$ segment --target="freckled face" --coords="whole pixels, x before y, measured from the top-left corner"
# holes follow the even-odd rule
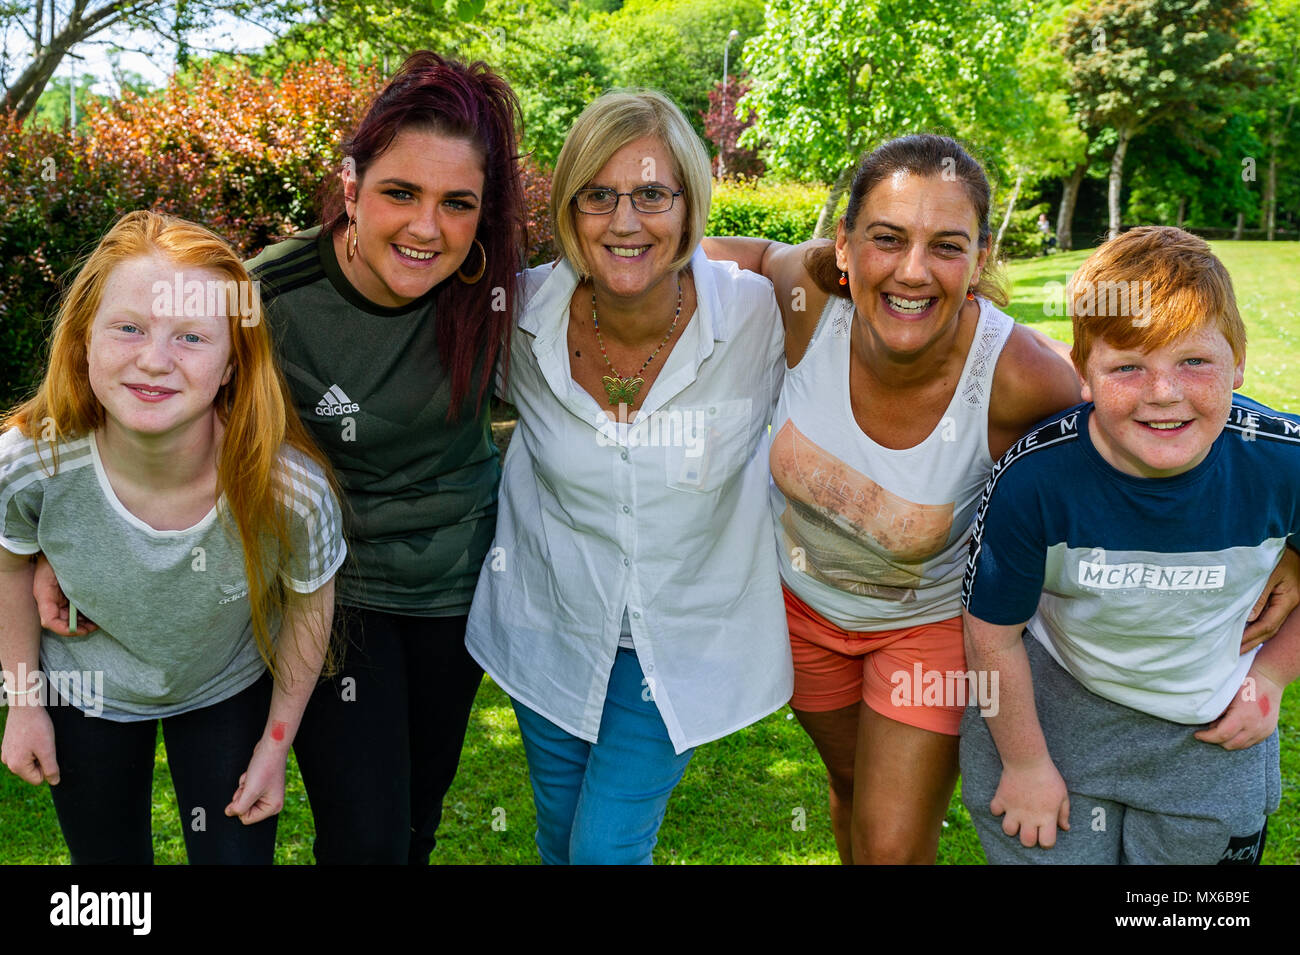
[[[987,257],[987,250],[979,248],[976,213],[961,182],[900,173],[882,180],[865,196],[853,230],[847,233],[842,223],[836,241],[836,262],[847,275],[854,304],[869,334],[884,351],[905,354],[921,351],[952,327]]]
[[[1171,477],[1192,469],[1202,462],[1225,425],[1231,408],[1232,392],[1244,381],[1244,359],[1234,362],[1231,347],[1222,333],[1211,324],[1175,343],[1146,351],[1115,348],[1102,339],[1093,344],[1082,379],[1082,399],[1096,403],[1089,420],[1089,433],[1099,453],[1109,463],[1124,473],[1147,478]]]
[[[90,387],[106,411],[106,426],[153,438],[179,434],[191,428],[210,426],[215,394],[232,377],[230,318],[206,313],[202,308],[186,307],[190,299],[175,302],[176,275],[181,274],[181,288],[193,282],[225,282],[225,276],[212,270],[179,266],[160,256],[127,259],[110,273],[91,327],[87,353]],[[206,307],[210,299],[205,293],[201,298]]]
[[[360,182],[347,163],[343,173],[346,210],[357,222],[357,249],[352,261],[347,261],[346,246],[352,240],[346,232],[335,237],[339,262],[350,283],[366,298],[381,306],[400,307],[418,299],[467,263],[467,275],[477,271],[481,260],[474,240],[478,226],[484,183],[483,159],[476,145],[467,140],[450,138],[428,131],[406,129],[398,133],[387,150],[371,162]]]

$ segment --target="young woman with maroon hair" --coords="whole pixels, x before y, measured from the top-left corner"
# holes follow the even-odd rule
[[[464,649],[464,628],[475,583],[493,536],[500,467],[490,428],[489,399],[494,370],[508,342],[525,231],[517,145],[518,101],[508,85],[482,63],[464,65],[422,51],[411,56],[375,100],[343,149],[341,176],[324,203],[322,226],[267,249],[249,264],[261,286],[277,349],[299,413],[333,464],[345,492],[350,559],[338,577],[340,627],[348,640],[342,671],[316,689],[294,746],[316,821],[315,856],[319,863],[428,863],[445,794],[454,776],[481,670]]]

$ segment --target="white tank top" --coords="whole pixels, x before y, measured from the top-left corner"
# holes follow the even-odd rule
[[[915,447],[895,451],[877,444],[860,429],[852,412],[849,390],[850,331],[854,313],[853,301],[832,295],[803,357],[795,368],[787,370],[772,423],[770,502],[778,528],[781,574],[785,586],[831,623],[850,631],[881,631],[945,620],[961,613],[960,590],[974,514],[993,464],[988,452],[988,406],[997,359],[1015,322],[982,297],[976,331],[956,390],[937,428]]]

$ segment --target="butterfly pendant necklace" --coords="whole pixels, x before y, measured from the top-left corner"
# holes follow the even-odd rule
[[[613,376],[602,376],[602,383],[609,397],[610,405],[626,404],[630,407],[644,383],[643,375],[645,370],[672,336],[680,315],[682,304],[682,289],[679,275],[677,279],[677,306],[671,324],[663,340],[645,361],[634,377],[621,377],[608,357],[599,329],[595,289],[592,295],[592,314],[597,340],[602,356]]]

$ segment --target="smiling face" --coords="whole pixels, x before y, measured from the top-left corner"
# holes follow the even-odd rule
[[[149,439],[183,437],[187,430],[212,426],[216,393],[232,377],[230,319],[224,314],[208,314],[207,282],[225,283],[226,276],[215,271],[178,265],[160,256],[127,259],[112,270],[104,286],[100,306],[92,321],[87,351],[90,386],[106,413],[105,427]],[[205,290],[200,299],[185,295],[177,302],[174,292],[178,273],[182,289],[189,283],[202,282]]]
[[[874,343],[888,353],[913,354],[923,350],[951,328],[988,254],[979,247],[977,214],[961,182],[899,172],[880,181],[865,197],[851,232],[841,222],[836,242],[837,266],[847,274],[854,305]]]
[[[622,195],[613,213],[598,215],[580,213],[571,205],[581,250],[598,292],[613,298],[638,299],[653,293],[669,274],[672,261],[678,256],[685,233],[687,210],[684,196],[677,196],[670,211],[660,213],[643,213],[633,209],[629,196]],[[673,193],[681,189],[674,161],[662,143],[656,137],[646,137],[632,142],[617,151],[585,187],[627,193],[642,187],[657,186]]]
[[[1124,473],[1145,478],[1171,477],[1195,468],[1206,456],[1226,424],[1234,390],[1242,385],[1245,360],[1235,361],[1227,338],[1211,323],[1193,333],[1149,351],[1116,348],[1102,338],[1094,342],[1082,377],[1082,399],[1096,403],[1089,420],[1089,435],[1104,460]]]
[[[346,212],[356,220],[357,249],[350,262],[345,251],[351,240],[350,230],[335,239],[339,262],[350,283],[369,300],[380,306],[401,307],[419,298],[457,271],[472,254],[469,271],[477,271],[480,259],[473,243],[478,225],[484,184],[483,159],[476,145],[467,140],[451,138],[426,130],[405,129],[398,132],[388,149],[372,161],[359,183],[351,163],[344,163],[343,179]]]

